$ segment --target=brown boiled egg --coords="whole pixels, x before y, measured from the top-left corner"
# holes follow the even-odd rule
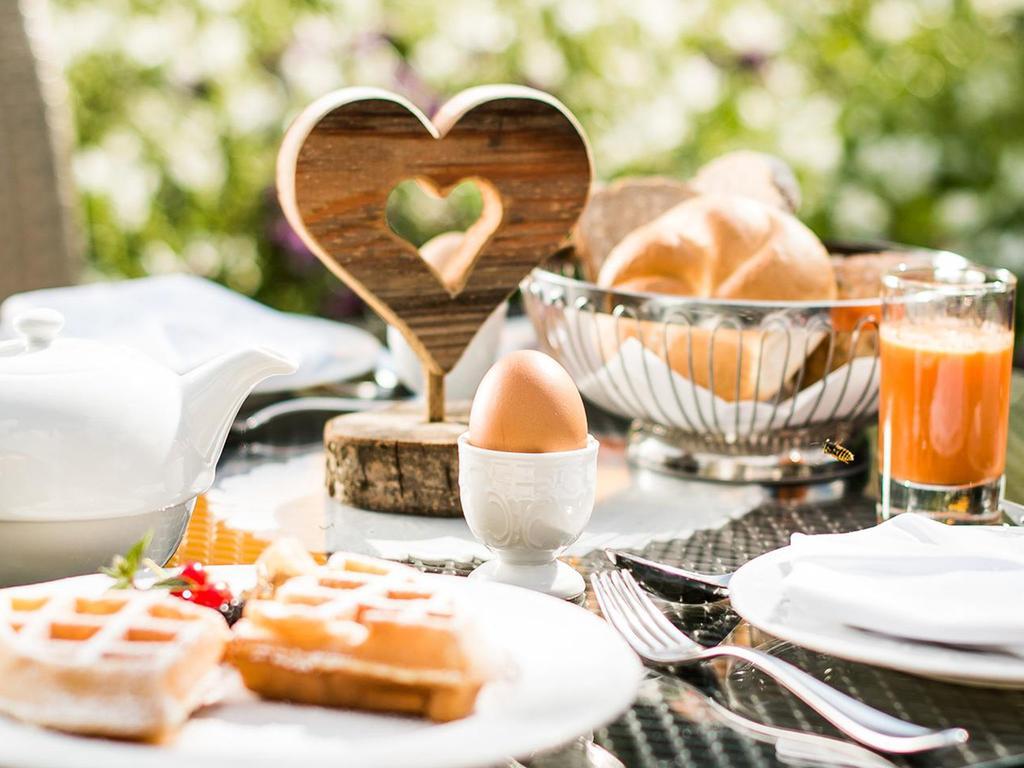
[[[560,364],[542,352],[525,350],[509,354],[494,364],[484,377],[473,400],[469,422],[469,442],[476,447],[498,451],[530,453],[542,453],[583,449],[587,443],[587,420],[581,396],[570,376]]]

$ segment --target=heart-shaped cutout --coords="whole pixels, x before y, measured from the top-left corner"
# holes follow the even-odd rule
[[[493,186],[480,179],[464,180],[447,189],[440,189],[428,179],[416,179],[403,182],[392,190],[387,201],[387,219],[390,230],[398,237],[413,245],[437,279],[452,297],[457,296],[464,288],[480,253],[501,222],[502,213],[500,198]],[[458,210],[451,204],[457,190],[464,202]],[[424,238],[419,230],[425,224],[431,228],[434,236]],[[427,241],[418,246],[416,241]]]
[[[592,166],[588,144],[575,118],[552,96],[521,86],[484,86],[464,91],[443,105],[431,121],[401,96],[377,89],[351,88],[331,93],[308,106],[288,130],[278,157],[277,184],[283,212],[310,250],[408,340],[429,373],[438,378],[453,368],[482,323],[532,269],[561,245],[584,207],[590,186]],[[435,270],[423,260],[415,247],[397,236],[385,221],[388,195],[402,180],[416,179],[443,194],[463,180],[472,180],[495,199],[467,235],[458,257],[458,270]]]

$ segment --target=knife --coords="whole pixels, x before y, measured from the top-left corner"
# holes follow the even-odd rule
[[[677,602],[688,603],[706,603],[719,601],[729,597],[728,586],[732,573],[718,574],[706,574],[656,562],[635,554],[614,549],[605,549],[604,553],[614,566],[627,569],[644,588]]]

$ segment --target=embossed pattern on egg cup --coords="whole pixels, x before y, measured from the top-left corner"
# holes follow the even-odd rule
[[[467,432],[458,439],[460,491],[464,515],[473,534],[497,555],[474,572],[471,577],[504,582],[567,598],[575,597],[585,589],[582,577],[571,567],[555,559],[581,535],[593,512],[596,489],[598,441],[590,434],[584,449],[545,453],[520,453],[488,450],[471,445]]]

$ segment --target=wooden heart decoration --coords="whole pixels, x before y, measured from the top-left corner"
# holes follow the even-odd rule
[[[523,86],[473,87],[453,97],[430,119],[402,97],[380,89],[350,88],[331,93],[306,108],[288,129],[277,160],[277,190],[285,217],[315,255],[390,324],[398,328],[423,362],[431,392],[430,419],[438,419],[438,388],[490,313],[514,291],[528,272],[558,248],[583,210],[591,183],[592,165],[588,143],[573,115],[552,96]],[[479,186],[484,202],[482,215],[468,231],[453,261],[459,268],[441,273],[422,259],[414,246],[395,235],[386,222],[386,202],[391,190],[406,179],[414,179],[441,196],[461,181],[472,180]]]

